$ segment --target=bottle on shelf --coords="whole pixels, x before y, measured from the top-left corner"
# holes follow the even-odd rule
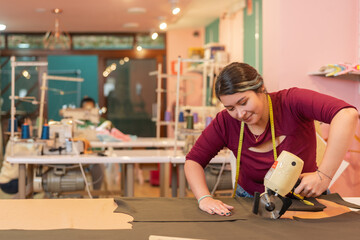
[[[194,129],[194,116],[192,115],[190,110],[186,110],[186,120],[185,139],[185,145],[183,149],[184,154],[186,154],[190,151],[193,146],[195,142],[195,136],[193,131]]]

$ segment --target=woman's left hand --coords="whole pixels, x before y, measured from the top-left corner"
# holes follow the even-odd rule
[[[294,193],[299,194],[302,196],[307,197],[315,197],[320,196],[323,192],[327,190],[331,180],[327,178],[321,176],[320,177],[318,172],[314,172],[310,173],[304,173],[300,175],[301,182],[298,186],[294,191]]]

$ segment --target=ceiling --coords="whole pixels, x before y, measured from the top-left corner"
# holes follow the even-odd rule
[[[168,24],[168,29],[172,29],[196,27],[204,27],[220,16],[225,12],[230,10],[234,3],[242,0],[178,0],[181,11],[177,16],[171,15],[171,2],[176,0],[10,0],[0,0],[0,24],[7,24],[6,32],[44,32],[54,29],[55,15],[51,10],[58,8],[63,10],[59,18],[61,29],[70,32],[147,32],[158,29],[161,17],[165,19]],[[128,8],[144,8],[146,12],[140,13],[129,13]]]

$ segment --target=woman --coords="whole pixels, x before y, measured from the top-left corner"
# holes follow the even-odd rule
[[[207,128],[203,132],[192,149],[186,157],[185,168],[186,177],[195,196],[198,200],[200,209],[211,214],[230,215],[233,207],[212,198],[207,187],[203,169],[209,162],[222,148],[227,147],[237,156],[240,145],[240,170],[236,195],[243,197],[252,197],[255,192],[264,192],[263,180],[266,173],[275,160],[274,151],[279,155],[285,149],[301,158],[304,162],[300,185],[295,189],[295,193],[308,197],[320,196],[328,187],[331,180],[342,160],[353,136],[358,120],[358,112],[354,107],[338,99],[308,90],[295,88],[267,94],[262,78],[254,68],[244,63],[231,63],[222,70],[217,79],[215,89],[218,98],[226,109],[220,112]],[[314,120],[330,123],[328,142],[321,166],[316,166],[316,140]],[[241,125],[243,125],[243,140],[241,144],[239,139],[240,135]],[[272,128],[275,134],[273,142],[272,138]],[[272,147],[276,145],[276,152]]]

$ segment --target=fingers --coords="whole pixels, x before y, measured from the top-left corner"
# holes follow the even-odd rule
[[[229,210],[233,210],[234,208],[235,207],[225,204],[223,205]]]
[[[328,186],[324,181],[321,181],[316,173],[304,173],[306,174],[301,174],[300,178],[301,180],[300,184],[295,188],[294,193],[298,194],[305,197],[316,197],[320,195]]]
[[[215,200],[211,198],[210,198],[205,202],[202,201],[200,205],[199,206],[202,210],[212,215],[217,214],[223,216],[230,216],[231,214],[230,210],[234,209],[234,207],[227,205],[222,202],[218,200]]]
[[[300,183],[297,188],[295,188],[294,192],[295,194],[299,194],[302,195],[300,193],[302,192],[304,188],[304,184]]]
[[[208,213],[212,215],[216,214],[215,213],[214,211],[215,209],[213,208],[209,208],[205,211]],[[214,209],[214,210],[213,210],[213,209]]]
[[[316,197],[318,196],[322,194],[320,193],[319,193],[313,188],[305,184],[300,184],[294,191],[295,194],[298,194],[304,197]]]

